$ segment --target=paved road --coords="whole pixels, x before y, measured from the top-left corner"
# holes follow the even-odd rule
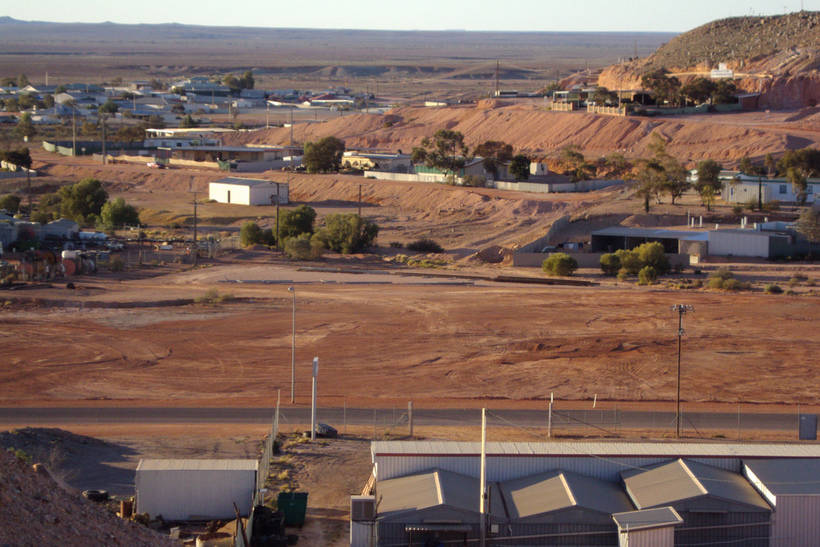
[[[192,423],[198,424],[220,423],[255,424],[270,423],[274,411],[269,408],[165,408],[143,407],[91,408],[8,408],[0,408],[0,422],[12,426],[36,426],[42,424],[118,424],[126,423],[149,424]],[[557,427],[575,426],[612,432],[625,429],[651,429],[674,428],[675,418],[674,412],[594,410],[560,410],[553,414],[553,425]],[[686,431],[710,429],[737,430],[738,428],[797,433],[798,419],[794,413],[772,413],[752,414],[722,413],[684,412],[682,424]],[[318,420],[337,427],[344,425],[388,426],[407,422],[406,409],[319,408]],[[480,426],[480,409],[415,409],[413,422],[418,426]],[[492,425],[530,428],[547,426],[547,412],[542,410],[491,410],[487,422]],[[310,408],[283,408],[281,415],[282,424],[304,424],[310,421]]]

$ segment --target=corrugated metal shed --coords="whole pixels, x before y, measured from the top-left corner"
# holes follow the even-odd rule
[[[783,547],[790,546],[803,547],[816,546],[820,537],[820,459],[773,460],[744,460],[744,474],[758,490],[775,508],[772,525],[772,547]]]
[[[623,490],[616,484],[569,472],[559,471],[529,476],[500,483],[499,487],[506,503],[506,507],[511,520],[533,520],[546,513],[572,508],[581,508],[607,514],[631,511],[633,507]]]
[[[167,520],[216,519],[234,518],[234,503],[244,516],[249,513],[255,489],[258,462],[254,460],[234,460],[212,459],[200,460],[141,460],[137,467],[135,480],[136,488],[137,512],[147,513],[153,517],[160,515]]]
[[[672,504],[687,500],[704,497],[713,498],[729,503],[744,506],[744,510],[754,510],[769,511],[770,507],[755,490],[741,475],[692,461],[678,459],[672,462],[658,466],[648,470],[634,470],[623,473],[624,483],[630,497],[638,508],[643,509]],[[727,505],[727,510],[731,510],[731,506]]]

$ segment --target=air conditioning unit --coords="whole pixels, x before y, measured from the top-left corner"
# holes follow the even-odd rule
[[[376,505],[375,496],[351,496],[351,521],[356,522],[371,522],[376,520]]]

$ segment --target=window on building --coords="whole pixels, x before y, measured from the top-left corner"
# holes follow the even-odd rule
[[[779,185],[779,193],[782,194],[786,194],[787,192],[787,186],[786,184],[783,184]]]
[[[814,192],[814,185],[808,185],[807,188],[807,193],[809,194],[813,194]]]

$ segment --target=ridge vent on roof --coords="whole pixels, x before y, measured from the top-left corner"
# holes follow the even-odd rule
[[[444,504],[443,491],[440,480],[440,471],[436,470],[433,474],[433,477],[436,485],[436,489],[438,501],[439,504],[442,505]]]
[[[702,494],[708,494],[708,491],[698,479],[683,459],[679,459],[680,464],[693,481],[698,487]]]
[[[559,475],[566,492],[570,500],[571,505],[576,506],[577,502],[563,472],[562,471]]]

